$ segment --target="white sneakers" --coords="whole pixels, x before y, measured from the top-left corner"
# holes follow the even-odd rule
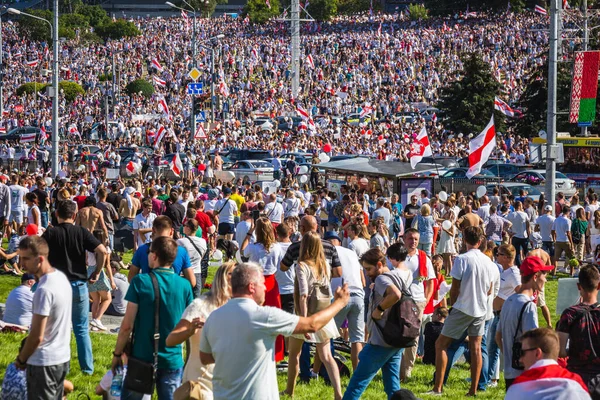
[[[90,324],[93,328],[97,328],[97,329],[102,331],[106,331],[107,329],[102,323],[101,321],[96,319],[92,319],[90,322]]]

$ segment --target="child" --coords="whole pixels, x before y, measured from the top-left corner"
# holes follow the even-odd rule
[[[431,322],[426,323],[424,334],[424,349],[423,364],[435,365],[435,343],[441,333],[445,320],[449,313],[447,307],[439,307],[435,309]]]
[[[432,321],[433,314],[436,308],[442,306],[443,308],[446,304],[445,296],[439,296],[439,291],[441,283],[446,281],[441,273],[441,269],[443,265],[443,257],[439,254],[435,254],[432,259],[432,265],[436,276],[433,280],[433,294],[431,298],[424,308],[422,320],[421,329],[417,354],[422,357],[424,354],[424,328],[428,322]],[[424,288],[427,282],[423,282]]]

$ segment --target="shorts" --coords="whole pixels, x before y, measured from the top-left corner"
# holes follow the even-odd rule
[[[326,228],[328,227],[328,222],[327,220],[323,220],[322,218],[321,223],[321,227]]]
[[[365,308],[364,309],[365,304],[362,295],[351,293],[348,304],[334,317],[334,319],[338,328],[342,328],[346,320],[349,333],[349,339],[350,343],[361,343],[365,341],[365,324],[364,320]]]
[[[220,235],[224,235],[231,234],[235,233],[235,227],[233,223],[219,223],[218,228],[218,234]]]
[[[291,294],[280,294],[281,305],[281,309],[291,314],[294,314],[294,297],[293,293],[289,293]]]
[[[537,307],[542,307],[546,306],[545,297],[545,287],[542,289],[543,290],[538,292],[537,303]]]
[[[445,321],[441,334],[443,335],[457,340],[461,338],[465,331],[467,330],[468,336],[483,336],[485,329],[485,315],[478,317],[473,317],[464,313],[456,308],[452,308],[448,316]]]
[[[563,251],[568,259],[572,258],[574,254],[573,251],[570,246],[570,243],[566,242],[556,242],[555,245],[554,258],[557,260],[562,256]]]
[[[69,370],[69,362],[52,366],[39,366],[27,365],[26,377],[28,398],[33,399],[60,399],[63,397],[64,385],[64,381]]]
[[[18,211],[12,210],[11,211],[9,219],[9,222],[15,222],[19,225],[23,224],[24,219],[23,216],[23,211],[19,210]]]

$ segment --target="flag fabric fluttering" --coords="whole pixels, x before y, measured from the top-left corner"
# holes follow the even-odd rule
[[[266,4],[268,8],[268,9],[272,9],[271,8],[270,0],[265,0]]]
[[[136,175],[140,172],[142,168],[141,163],[132,161],[127,162],[126,169],[126,174],[129,176]]]
[[[313,58],[311,54],[308,54],[306,57],[307,65],[312,69],[316,68],[315,67]]]
[[[160,109],[167,118],[171,121],[172,119],[168,106],[164,97],[165,96],[160,96],[158,99],[159,107]]]
[[[154,68],[156,69],[160,72],[162,72],[164,69],[160,63],[159,63],[157,59],[152,59],[151,63]]]
[[[365,105],[363,106],[361,111],[359,115],[359,118],[364,118],[369,115],[373,112],[373,107],[369,104],[371,103],[365,103]]]
[[[158,149],[162,140],[166,134],[167,132],[167,130],[163,127],[165,126],[160,126],[159,130],[158,130],[154,136],[154,147]]]
[[[76,135],[80,136],[80,134],[78,130],[77,125],[73,124],[71,124],[68,130],[70,134]]]
[[[523,116],[521,111],[512,108],[505,102],[499,98],[495,96],[494,104],[494,108],[499,111],[503,113],[504,115],[515,118],[519,118]]]
[[[493,114],[488,124],[480,134],[469,142],[469,155],[468,159],[469,163],[469,169],[465,175],[470,179],[481,172],[482,167],[487,161],[496,145],[496,137]]]
[[[23,143],[34,142],[36,138],[36,133],[25,133],[20,136],[20,141]]]
[[[172,160],[170,164],[170,168],[173,172],[175,175],[180,176],[182,171],[183,171],[183,167],[180,156],[178,152],[175,152]]]
[[[547,10],[543,7],[539,5],[535,5],[534,12],[544,15],[547,15]]]
[[[183,18],[187,29],[189,30],[190,26],[190,23],[189,18],[187,14],[184,10],[181,10],[181,14]]]
[[[26,65],[33,68],[37,67],[39,63],[39,60],[33,60],[31,61],[26,61]]]
[[[433,156],[432,150],[427,133],[425,126],[424,125],[419,134],[415,140],[412,144],[409,156],[412,169],[415,169],[416,165],[421,161],[423,157],[429,156]]]
[[[162,79],[155,75],[153,75],[153,82],[157,85],[164,87],[166,86],[166,81]]]

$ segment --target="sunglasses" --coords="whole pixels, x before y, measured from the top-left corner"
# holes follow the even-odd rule
[[[524,357],[527,352],[536,350],[539,348],[537,347],[533,348],[525,349],[521,349],[521,353],[520,358]]]

